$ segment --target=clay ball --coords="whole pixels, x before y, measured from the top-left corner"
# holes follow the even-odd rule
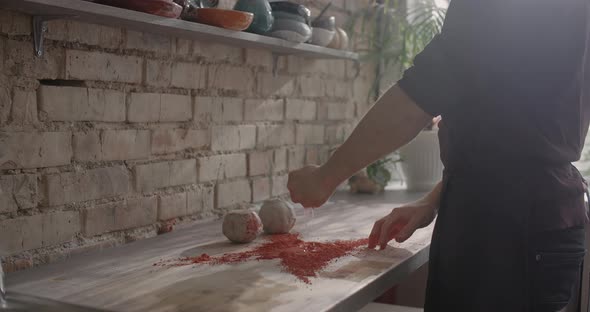
[[[279,199],[271,199],[266,201],[265,201],[261,208],[259,213],[263,226],[264,232],[268,234],[283,234],[288,233],[293,227],[296,221],[295,213],[293,207],[286,201]]]
[[[227,213],[224,218],[222,228],[223,234],[231,241],[235,243],[249,243],[256,239],[256,238],[262,229],[262,224],[260,219],[256,212],[247,210],[235,210]]]

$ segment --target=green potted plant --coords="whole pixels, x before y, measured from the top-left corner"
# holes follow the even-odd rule
[[[392,175],[391,171],[392,165],[399,161],[399,157],[393,155],[379,160],[370,165],[362,171],[349,178],[348,183],[350,188],[350,192],[352,193],[375,194],[383,192],[385,188],[392,179]]]
[[[368,6],[353,13],[348,24],[348,30],[355,43],[361,56],[361,61],[369,62],[375,65],[375,77],[369,95],[370,99],[375,100],[392,84],[398,80],[403,71],[412,66],[414,57],[423,50],[436,34],[440,32],[445,18],[446,8],[440,6],[433,0],[415,0],[410,2],[401,0],[384,0],[380,1],[371,1]],[[399,150],[399,157],[392,155],[387,158],[397,157],[408,190],[415,191],[421,191],[431,188],[440,180],[443,168],[439,158],[439,147],[436,123],[440,120],[435,118],[431,124],[427,127],[411,142]]]

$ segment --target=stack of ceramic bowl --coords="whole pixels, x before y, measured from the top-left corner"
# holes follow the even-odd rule
[[[313,21],[312,24],[312,37],[309,43],[316,45],[325,47],[329,45],[332,41],[336,33],[336,25],[334,16],[330,16],[328,17],[322,17]]]
[[[302,43],[308,41],[312,36],[312,30],[309,25],[311,13],[309,9],[302,5],[286,1],[277,1],[269,3],[271,4],[274,21],[272,28],[268,34],[269,36],[283,39],[291,42]]]

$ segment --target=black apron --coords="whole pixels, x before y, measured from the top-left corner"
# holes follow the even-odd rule
[[[449,160],[448,147],[443,147],[447,142],[446,138],[441,138],[441,148],[446,168],[444,176],[441,202],[435,227],[430,251],[429,274],[425,312],[494,311],[555,312],[566,306],[572,297],[574,284],[579,280],[584,256],[585,236],[583,222],[570,226],[560,218],[561,212],[578,209],[585,210],[582,179],[578,171],[570,164],[554,168],[537,164],[518,164],[503,163],[485,168],[456,166],[458,157]],[[548,172],[559,172],[569,188],[564,190],[547,178]],[[579,187],[571,188],[572,181],[579,181]],[[458,155],[456,150],[451,154]]]

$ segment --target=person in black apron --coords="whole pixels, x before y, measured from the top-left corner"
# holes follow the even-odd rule
[[[579,282],[585,250],[584,224],[589,220],[584,198],[585,183],[572,163],[580,159],[590,119],[590,0],[452,0],[442,31],[414,61],[414,66],[405,72],[403,78],[383,95],[363,118],[347,140],[324,165],[307,167],[290,173],[288,185],[292,200],[308,207],[320,207],[340,183],[369,164],[407,143],[435,116],[443,116],[439,132],[442,159],[445,166],[443,181],[422,200],[394,210],[376,223],[370,236],[370,246],[385,248],[390,240],[405,241],[417,228],[429,225],[437,215],[430,252],[429,272],[425,312],[492,311],[518,311],[551,312],[563,310],[573,298],[575,285]]]

